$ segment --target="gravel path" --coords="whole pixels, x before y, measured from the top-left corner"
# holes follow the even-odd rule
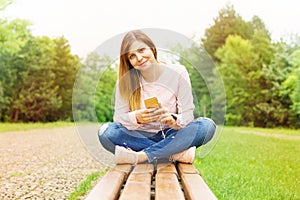
[[[0,199],[67,199],[70,193],[74,191],[79,184],[86,179],[87,175],[104,169],[104,165],[97,161],[87,150],[80,140],[75,127],[69,127],[65,128],[45,129],[14,132],[0,133]],[[87,129],[95,134],[98,127],[92,126]]]

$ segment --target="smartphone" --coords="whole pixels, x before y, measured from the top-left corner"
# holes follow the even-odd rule
[[[147,109],[152,108],[159,108],[159,103],[157,98],[155,97],[150,97],[152,98],[145,99],[144,102]]]

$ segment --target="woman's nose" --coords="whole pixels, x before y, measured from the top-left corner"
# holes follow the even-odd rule
[[[137,60],[140,61],[142,60],[142,54],[138,53],[137,56]]]

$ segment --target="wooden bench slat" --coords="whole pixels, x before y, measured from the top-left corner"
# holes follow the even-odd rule
[[[181,163],[179,163],[177,164],[180,176],[183,174],[199,174],[198,170],[191,164]]]
[[[182,200],[186,199],[191,200],[205,199],[212,200],[217,199],[216,197],[202,178],[196,168],[191,164],[177,163],[177,169],[175,163],[160,163],[156,165],[156,170],[155,172],[153,164],[140,164],[136,166],[126,165],[117,165],[105,174],[90,193],[86,199],[91,200],[101,199],[102,200],[115,200],[119,198],[121,200],[150,200],[153,196],[157,200],[163,200],[167,199]],[[153,180],[153,176],[156,171],[155,178]],[[152,182],[155,182],[154,189]]]
[[[120,196],[119,200],[150,200],[151,196],[151,186],[152,174],[150,173],[137,173],[133,174],[130,174],[123,191]]]
[[[175,166],[174,163],[161,163],[157,165],[157,173],[173,173],[177,175],[178,177],[178,174]]]
[[[137,164],[139,165],[135,166],[128,178],[124,188],[121,194],[120,199],[121,200],[150,200],[151,196],[151,183],[154,170],[153,164]]]
[[[209,199],[207,200],[214,199],[212,200],[217,199],[213,192],[210,189],[200,175],[198,171],[193,165],[189,164],[182,163],[178,163],[178,170],[181,178],[182,186],[183,186],[185,195],[187,199],[192,200],[205,199],[203,200]]]
[[[135,167],[131,173],[132,174],[136,174],[141,173],[145,174],[146,173],[150,173],[152,176],[154,172],[154,168],[153,164],[139,164],[135,166]]]
[[[184,174],[181,176],[182,182],[182,183],[186,197],[190,200],[213,200],[217,199],[216,197],[207,185],[200,175],[196,174]]]
[[[87,197],[86,200],[95,200],[99,199],[104,200],[115,200],[119,194],[120,189],[121,189],[126,176],[126,173],[120,171],[111,170],[105,174],[102,178],[100,182],[97,183],[97,184],[91,192]]]
[[[123,172],[128,176],[132,169],[132,165],[128,164],[119,164],[121,165],[117,165],[113,168],[112,169],[112,170],[116,171],[120,171]]]
[[[173,173],[158,173],[157,175],[156,173],[155,192],[155,199],[158,200],[164,200],[168,199],[177,200],[183,200],[185,199],[179,183],[178,180],[177,175],[176,175]]]

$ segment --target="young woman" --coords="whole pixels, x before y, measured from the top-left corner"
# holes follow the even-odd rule
[[[104,148],[115,154],[115,160],[117,164],[135,164],[148,161],[150,163],[158,159],[163,159],[167,158],[173,161],[192,163],[194,159],[196,148],[207,143],[213,137],[216,127],[215,123],[210,118],[201,118],[195,119],[193,114],[194,108],[191,85],[188,73],[185,67],[181,65],[167,64],[158,61],[156,48],[153,42],[146,34],[139,30],[135,30],[127,33],[124,37],[121,46],[119,72],[115,95],[115,103],[114,122],[103,124],[98,131],[99,139]],[[146,108],[144,100],[154,96],[158,101]]]

